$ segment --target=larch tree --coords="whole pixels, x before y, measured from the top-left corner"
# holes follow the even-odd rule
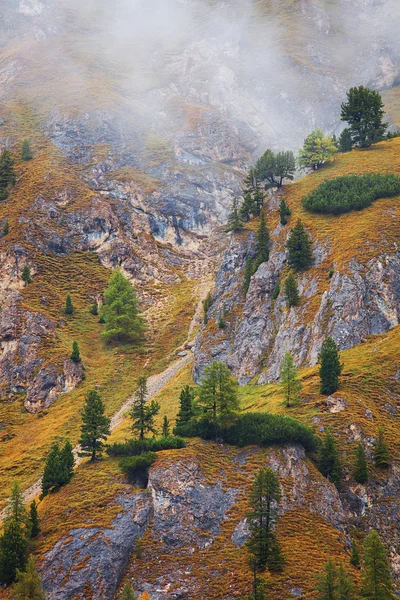
[[[105,409],[104,404],[100,395],[96,390],[91,390],[87,393],[82,415],[81,436],[79,442],[81,456],[90,456],[91,462],[95,462],[101,454],[104,446],[104,441],[110,433],[110,419],[105,413]]]
[[[6,514],[3,524],[3,531],[0,537],[0,583],[9,584],[15,580],[18,570],[24,570],[27,562],[28,554],[28,547],[31,527],[28,515],[25,506],[25,500],[19,484],[16,482],[13,486],[11,496],[7,505]]]
[[[113,340],[119,342],[124,341],[137,344],[143,341],[146,328],[145,321],[139,310],[139,303],[136,294],[129,281],[123,274],[120,269],[116,269],[111,276],[109,280],[108,286],[104,293],[104,303],[102,307],[101,315],[105,325],[103,335],[109,342]]]
[[[362,581],[362,589],[361,591],[363,600],[394,600],[392,577],[386,550],[379,535],[375,530],[371,530],[365,539],[364,546],[364,555]]]
[[[199,404],[207,414],[209,414],[212,422],[216,423],[218,419],[228,418],[234,413],[239,410],[238,387],[237,381],[233,378],[229,369],[222,361],[214,361],[204,369],[204,373],[199,390]]]
[[[299,393],[301,392],[302,386],[301,382],[297,376],[297,371],[293,357],[290,352],[286,352],[281,365],[280,376],[280,380],[287,408],[291,406],[291,404],[299,400]]]
[[[313,168],[315,171],[325,163],[333,159],[337,152],[337,148],[332,137],[325,136],[325,134],[319,129],[317,129],[305,139],[303,148],[299,150],[298,161],[300,168]]]
[[[44,593],[41,578],[37,571],[33,555],[30,555],[27,562],[26,570],[17,570],[16,582],[13,587],[13,596],[15,600],[45,600],[46,597]]]
[[[179,411],[177,415],[176,422],[176,427],[187,423],[194,417],[194,409],[193,404],[195,393],[193,388],[187,385],[182,388],[180,393],[179,402]]]
[[[337,571],[332,559],[329,559],[325,565],[323,571],[318,577],[317,582],[316,589],[318,593],[317,600],[337,600]]]
[[[33,500],[30,505],[29,515],[30,523],[30,536],[31,538],[35,538],[39,535],[40,531],[40,523],[39,518],[36,501],[34,500]]]
[[[134,433],[138,435],[138,439],[142,442],[145,438],[146,434],[151,433],[156,434],[155,418],[160,410],[160,405],[155,401],[148,402],[147,399],[148,394],[146,377],[142,376],[138,380],[139,386],[134,399],[130,415],[132,419],[132,429]]]

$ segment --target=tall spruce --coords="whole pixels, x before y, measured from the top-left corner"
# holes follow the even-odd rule
[[[313,257],[312,242],[303,225],[300,219],[297,220],[296,226],[292,229],[286,245],[288,252],[288,263],[296,272],[305,270],[313,264]]]
[[[320,368],[319,372],[321,384],[320,390],[321,394],[330,395],[338,390],[340,381],[340,375],[343,369],[343,365],[340,361],[340,354],[337,345],[331,336],[328,336],[323,343],[319,357]]]
[[[79,441],[80,449],[79,456],[90,456],[91,462],[95,462],[101,454],[104,447],[104,441],[110,433],[110,418],[106,416],[104,404],[100,395],[96,390],[91,390],[87,393],[82,415],[81,436]]]
[[[46,597],[44,593],[41,578],[37,571],[33,555],[30,555],[27,562],[26,570],[17,570],[16,582],[13,587],[13,598],[16,600],[45,600]]]
[[[70,294],[67,294],[66,298],[65,305],[64,313],[67,315],[71,315],[73,314],[75,309],[74,308]]]
[[[81,361],[80,351],[78,342],[77,341],[73,341],[72,348],[71,357],[70,355],[71,360],[77,363]]]
[[[355,481],[361,484],[368,482],[368,468],[365,451],[360,441],[355,452],[355,461],[354,470],[353,474]]]
[[[182,389],[180,393],[179,402],[179,411],[177,415],[176,422],[176,427],[187,423],[193,418],[194,414],[193,399],[194,401],[194,390],[189,385],[185,385]]]
[[[169,436],[170,436],[171,433],[169,420],[167,416],[168,415],[164,415],[162,429],[162,437],[165,438]]]
[[[243,223],[242,219],[240,215],[239,206],[237,198],[234,198],[232,204],[232,208],[228,218],[228,220],[226,232],[237,232],[243,227]]]
[[[155,419],[156,416],[159,412],[161,406],[155,401],[147,402],[148,391],[147,390],[147,377],[141,376],[138,381],[139,385],[137,392],[134,399],[130,415],[132,419],[132,429],[134,433],[138,435],[139,440],[144,441],[146,434],[151,433],[156,434]]]
[[[62,473],[60,481],[61,485],[65,485],[71,481],[73,475],[75,463],[75,459],[72,445],[69,439],[68,439],[61,450],[60,455],[61,462],[62,468]]]
[[[14,162],[11,155],[10,150],[4,149],[0,155],[0,201],[6,199],[8,195],[11,186],[15,184],[16,178],[14,167]]]
[[[291,215],[291,211],[284,198],[282,198],[279,208],[280,223],[283,227],[284,226],[288,223],[288,219]]]
[[[289,307],[296,306],[298,305],[300,300],[298,288],[296,280],[291,272],[285,280],[284,288],[284,292],[286,301]]]
[[[280,490],[279,481],[274,471],[269,468],[265,469],[261,468],[257,474],[251,490],[249,499],[250,511],[247,518],[249,523],[250,535],[247,545],[250,554],[254,557],[255,567],[256,571],[264,571],[267,567],[274,572],[282,570],[284,559],[281,552],[279,543],[272,528],[277,520],[277,510],[281,495]]]
[[[35,538],[39,535],[40,531],[40,523],[39,518],[36,501],[34,500],[33,500],[30,505],[29,515],[30,523],[30,534],[31,538]]]
[[[391,463],[389,450],[384,436],[384,431],[381,427],[378,430],[378,437],[375,445],[374,456],[374,461],[377,468],[382,469],[388,469]]]
[[[347,102],[343,103],[341,107],[341,120],[348,123],[348,129],[351,135],[352,143],[360,148],[366,148],[383,139],[387,128],[389,124],[383,122],[384,108],[381,95],[376,91],[371,90],[363,86],[351,88],[347,93]]]
[[[116,269],[110,277],[107,288],[104,293],[104,302],[101,313],[103,319],[105,324],[103,335],[108,341],[139,343],[143,341],[146,328],[144,319],[139,310],[139,303],[135,291],[128,280],[123,274],[120,269]]]
[[[362,587],[361,591],[363,600],[394,600],[392,577],[386,550],[379,535],[375,530],[371,530],[365,539],[364,544],[364,555],[362,581]]]
[[[210,415],[210,419],[215,423],[219,418],[223,420],[230,417],[234,413],[239,410],[238,387],[237,381],[233,378],[229,369],[222,361],[214,361],[205,368],[203,377],[200,384],[199,391],[199,406],[201,406],[206,414]]]
[[[30,524],[28,515],[26,511],[24,497],[19,485],[16,481],[13,486],[11,496],[8,502],[5,518],[3,522],[3,531],[0,537],[0,583],[9,584],[15,580],[18,570],[24,570],[27,562],[30,533]]]
[[[297,376],[297,370],[292,356],[290,352],[286,352],[281,365],[280,376],[281,387],[285,398],[286,406],[289,407],[295,402],[299,400],[298,396],[302,388],[301,382]]]
[[[264,211],[261,211],[260,216],[260,220],[256,240],[256,257],[254,263],[254,272],[263,262],[268,262],[270,253],[270,236],[267,224],[265,218]]]
[[[57,492],[60,488],[71,480],[73,474],[74,458],[72,446],[68,439],[61,450],[58,443],[53,444],[46,458],[43,476],[41,486],[42,488],[41,499],[45,497],[48,493]]]
[[[330,428],[326,432],[324,439],[321,446],[320,453],[319,467],[322,474],[333,482],[336,486],[340,486],[341,476],[341,467],[336,440]]]

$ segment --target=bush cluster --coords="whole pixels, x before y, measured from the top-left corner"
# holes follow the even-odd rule
[[[267,446],[276,444],[299,443],[308,451],[314,450],[316,443],[315,437],[311,429],[292,418],[284,416],[265,413],[247,413],[236,416],[230,425],[212,422],[207,418],[203,418],[196,422],[194,421],[176,427],[175,432],[179,435],[186,437],[200,437],[207,440],[221,438],[224,442],[241,447],[248,445],[254,445]]]
[[[181,437],[173,436],[172,435],[164,438],[152,438],[141,440],[129,440],[123,443],[115,443],[107,447],[107,454],[111,456],[137,456],[144,453],[173,449],[179,449],[185,447],[186,443]]]
[[[325,181],[308,195],[302,199],[302,204],[305,209],[315,213],[322,213],[339,214],[349,212],[352,210],[360,210],[371,205],[376,199],[383,198],[392,197],[400,193],[400,177],[394,174],[386,174],[370,173],[372,174],[354,175],[348,175]]]
[[[155,452],[148,452],[135,456],[127,456],[121,459],[119,465],[122,471],[131,479],[142,476],[147,476],[148,471],[149,467],[153,464],[157,456]]]

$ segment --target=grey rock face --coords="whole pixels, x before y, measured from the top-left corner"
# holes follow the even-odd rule
[[[298,276],[299,291],[305,302],[288,310],[282,292],[274,301],[272,295],[286,261],[285,253],[273,251],[268,262],[261,265],[253,277],[245,300],[242,291],[243,271],[247,258],[250,254],[247,241],[234,241],[226,254],[216,281],[213,305],[209,314],[215,320],[226,306],[228,327],[222,332],[208,329],[199,337],[195,347],[195,375],[197,379],[202,375],[205,365],[216,358],[227,363],[242,385],[260,373],[258,382],[262,384],[279,377],[280,366],[285,352],[291,352],[298,366],[316,364],[323,341],[327,335],[331,335],[341,349],[348,349],[362,342],[368,335],[383,333],[398,325],[400,317],[400,255],[396,253],[382,255],[362,266],[353,259],[347,266],[345,273],[335,272],[330,282],[329,288],[319,300],[317,282],[312,270]],[[307,316],[308,303],[317,299],[319,308],[313,317]],[[315,254],[318,262],[322,261],[328,252],[317,246]],[[230,311],[235,314],[235,318],[229,319]]]
[[[91,528],[84,528],[69,531],[67,536],[59,541],[45,556],[41,568],[42,577],[45,591],[49,600],[72,600],[72,598],[85,598],[88,593],[95,599],[112,598],[122,577],[137,538],[142,536],[148,525],[151,515],[151,499],[148,493],[139,493],[117,498],[116,502],[124,508],[113,521],[111,527],[107,529]]]

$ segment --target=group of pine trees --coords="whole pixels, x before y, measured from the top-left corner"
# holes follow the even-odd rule
[[[376,530],[371,530],[364,540],[364,547],[360,589],[358,593],[351,575],[346,570],[342,561],[337,568],[332,559],[328,560],[322,572],[318,577],[316,586],[317,600],[355,600],[359,597],[363,600],[394,600],[393,583],[386,549]],[[353,542],[351,562],[357,568],[360,564],[359,553]]]

